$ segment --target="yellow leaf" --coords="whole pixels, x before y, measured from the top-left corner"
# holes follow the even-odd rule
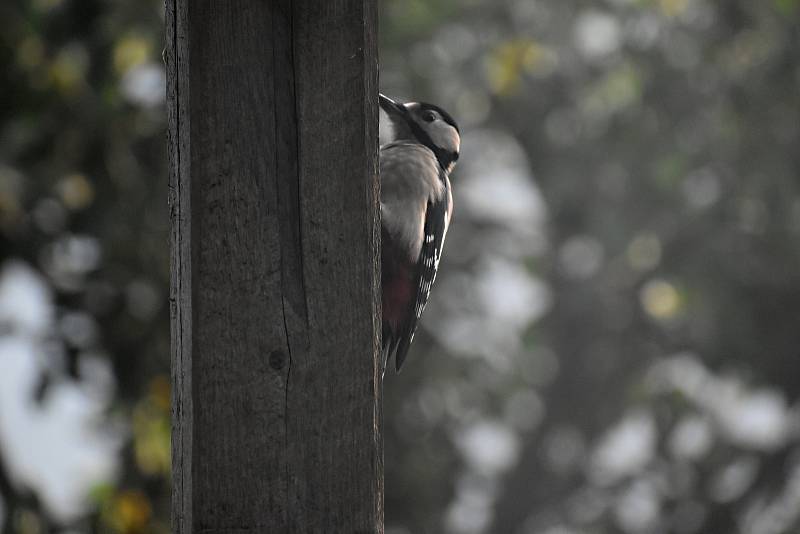
[[[150,41],[141,36],[130,35],[123,38],[115,44],[113,55],[113,62],[115,70],[121,75],[130,69],[147,61],[150,57],[152,50]]]
[[[508,94],[515,92],[520,88],[523,74],[528,73],[535,73],[552,68],[555,58],[554,54],[549,49],[530,40],[520,39],[515,39],[502,44],[493,51],[488,60],[487,70],[490,84],[494,92],[501,95]]]
[[[57,185],[57,190],[62,201],[67,208],[74,210],[80,210],[90,205],[94,199],[95,192],[91,182],[87,178],[86,176],[80,173],[72,173],[62,178]]]

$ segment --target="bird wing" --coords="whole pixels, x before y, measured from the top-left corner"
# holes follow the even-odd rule
[[[395,355],[396,370],[399,371],[405,359],[420,319],[428,300],[430,292],[436,276],[452,209],[451,197],[449,189],[449,182],[445,176],[441,176],[445,188],[440,200],[429,201],[426,208],[423,241],[416,267],[415,279],[417,288],[416,297],[412,303],[413,312],[404,326],[399,338],[399,342]]]

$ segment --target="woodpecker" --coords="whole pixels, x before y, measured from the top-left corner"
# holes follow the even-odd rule
[[[393,141],[380,146],[380,163],[382,235],[382,277],[383,343],[382,352],[384,373],[390,357],[394,355],[396,372],[401,369],[435,279],[453,208],[451,185],[449,175],[459,157],[460,145],[460,131],[454,119],[440,107],[425,103],[398,103],[381,94],[379,104],[389,118]]]

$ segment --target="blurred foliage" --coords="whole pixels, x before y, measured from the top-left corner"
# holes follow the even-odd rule
[[[39,269],[55,290],[56,321],[79,316],[90,336],[62,328],[61,339],[66,352],[49,363],[54,372],[62,370],[68,380],[83,381],[81,359],[90,355],[108,359],[116,380],[116,392],[109,415],[131,421],[131,444],[122,450],[119,479],[87,496],[97,504],[95,514],[68,526],[81,531],[116,532],[167,532],[169,494],[168,317],[165,302],[168,284],[168,267],[163,90],[163,75],[161,67],[162,3],[77,0],[13,0],[0,4],[0,71],[2,75],[0,110],[0,244],[4,258],[18,258]],[[1,496],[11,532],[42,532],[59,527],[39,500]],[[48,385],[64,377],[51,377],[44,381],[39,397],[48,397]]]
[[[385,397],[386,517],[389,534],[460,533],[790,533],[800,530],[800,358],[800,181],[800,69],[800,2],[792,0],[713,2],[709,0],[608,0],[601,2],[521,0],[388,0],[381,3],[381,86],[391,96],[437,102],[454,114],[465,132],[462,159],[455,178],[456,212],[434,298],[402,376],[387,376]],[[0,66],[0,243],[4,259],[18,259],[38,270],[55,292],[55,341],[64,349],[45,357],[44,373],[33,397],[42,400],[60,380],[92,381],[82,362],[99,357],[108,362],[116,381],[108,416],[127,428],[117,478],[98,484],[87,498],[90,514],[61,524],[32,490],[9,478],[0,460],[1,519],[7,532],[167,532],[169,523],[169,431],[166,172],[161,3],[84,0],[10,0],[0,5]]]
[[[470,131],[508,132],[522,148],[547,208],[545,250],[515,260],[535,267],[552,294],[547,315],[521,333],[523,344],[500,369],[496,362],[499,345],[466,358],[464,346],[432,329],[409,359],[408,373],[386,384],[387,525],[393,534],[434,532],[509,533],[692,532],[715,533],[796,532],[800,527],[797,510],[798,433],[800,277],[800,162],[796,149],[800,136],[800,70],[796,67],[800,40],[798,2],[715,2],[700,0],[618,0],[592,3],[515,0],[466,2],[434,22],[416,25],[416,11],[401,1],[382,3],[382,90],[393,95],[442,103],[455,114],[466,134],[456,178],[456,212],[433,303],[460,298],[448,292],[451,278],[467,277],[459,291],[476,291],[486,255],[499,255],[495,233],[457,198],[474,183],[469,158],[490,159],[479,180],[498,180],[484,135],[473,141]],[[483,428],[488,420],[513,433],[509,466],[494,473],[472,456],[464,429]],[[541,412],[530,427],[520,426],[511,402],[523,389],[529,392],[528,413]],[[437,413],[422,434],[394,421],[425,420],[428,412]],[[504,433],[498,431],[483,446],[500,454]],[[553,380],[529,380],[530,368],[551,375]],[[446,304],[436,312],[452,314],[458,306]],[[518,222],[500,231],[518,232]]]

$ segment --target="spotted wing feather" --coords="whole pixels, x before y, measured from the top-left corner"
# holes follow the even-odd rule
[[[408,350],[413,338],[419,321],[426,305],[436,276],[451,212],[450,197],[449,191],[444,191],[441,200],[428,202],[425,217],[423,242],[416,266],[416,297],[412,302],[413,310],[401,333],[395,355],[396,370],[399,371],[407,355]],[[445,178],[444,185],[449,185]]]

